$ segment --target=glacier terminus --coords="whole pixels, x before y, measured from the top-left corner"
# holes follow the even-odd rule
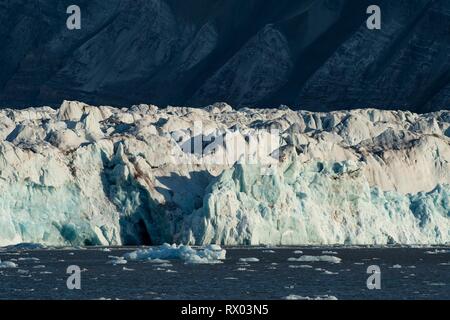
[[[136,105],[129,108],[99,107],[75,101],[64,101],[59,109],[40,107],[20,110],[0,109],[0,246],[22,243],[38,243],[46,245],[155,245],[165,243],[197,245],[322,245],[449,244],[450,237],[450,111],[439,111],[421,115],[406,111],[385,111],[373,109],[325,112],[294,111],[285,106],[275,109],[235,109],[224,103],[217,103],[205,108],[175,107],[159,108],[153,105]],[[197,134],[193,128],[200,122],[203,130]],[[196,141],[201,141],[199,153],[195,147]]]

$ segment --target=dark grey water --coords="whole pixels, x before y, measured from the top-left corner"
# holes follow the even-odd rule
[[[326,295],[342,299],[450,299],[450,248],[343,248],[339,247],[327,248],[227,248],[227,259],[221,264],[185,264],[181,261],[171,261],[169,265],[144,262],[129,262],[125,265],[112,265],[107,263],[110,255],[119,256],[135,249],[131,248],[111,249],[110,253],[97,249],[38,250],[17,252],[0,252],[0,260],[5,261],[12,261],[18,264],[17,268],[0,269],[0,299],[205,299],[282,299],[288,296],[316,297]],[[323,255],[322,251],[334,251],[334,255],[342,259],[341,263],[336,264],[327,262],[290,262],[287,258],[300,256],[295,250],[302,250],[304,255]],[[83,271],[81,275],[81,290],[69,290],[66,285],[67,276],[66,270],[69,265],[78,265]],[[381,270],[381,290],[369,290],[366,285],[367,269],[371,265],[378,265]],[[259,262],[242,262],[238,259],[251,257],[258,258]]]

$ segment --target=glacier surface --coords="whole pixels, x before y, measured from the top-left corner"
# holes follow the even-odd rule
[[[97,107],[74,101],[64,101],[59,110],[43,107],[20,110],[0,109],[0,246],[22,243],[38,243],[46,245],[155,245],[165,243],[238,245],[367,244],[450,244],[450,111],[442,111],[420,115],[408,112],[369,109],[323,113],[290,110],[287,106],[276,109],[234,109],[223,102],[202,109],[183,107],[158,108],[152,105],[137,105],[129,108]]]

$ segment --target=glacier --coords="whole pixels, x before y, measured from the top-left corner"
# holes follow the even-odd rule
[[[45,106],[20,110],[0,109],[0,246],[31,243],[53,246],[118,245],[159,245],[165,243],[192,245],[297,245],[450,244],[450,111],[440,111],[421,115],[406,111],[387,111],[372,109],[326,112],[294,111],[285,106],[275,109],[234,109],[225,103],[217,103],[206,108],[172,107],[161,108],[143,104],[125,108],[94,106],[75,101],[64,101],[57,110]]]

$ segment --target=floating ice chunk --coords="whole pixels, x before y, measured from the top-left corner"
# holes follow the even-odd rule
[[[290,295],[283,298],[286,300],[339,300],[334,296],[328,295],[324,295],[313,297],[294,295]]]
[[[303,251],[301,250],[296,250],[295,249],[294,254],[303,254]]]
[[[19,260],[17,261],[40,261],[40,259],[39,258],[31,257],[21,257],[17,259]]]
[[[3,263],[0,259],[0,269],[5,268],[3,269],[10,268],[17,268],[18,266],[17,264],[11,261],[4,261]]]
[[[290,286],[286,286],[283,288],[288,289],[293,289],[296,287],[293,285],[288,285]]]
[[[442,254],[449,253],[450,251],[450,250],[445,250],[443,249],[441,250],[436,249],[432,251],[428,251],[424,252],[427,254],[431,254],[433,255],[438,254]]]
[[[239,261],[242,262],[257,262],[261,261],[257,258],[253,257],[248,257],[250,258],[240,258]]]
[[[398,264],[394,265],[391,267],[394,269],[398,269],[402,268],[402,266]]]
[[[108,264],[119,265],[127,264],[127,260],[123,257],[112,257],[113,260],[111,260],[107,262]]]
[[[315,268],[316,271],[327,271],[325,269],[321,268]]]
[[[264,250],[261,252],[266,253],[275,253],[275,251],[273,250]]]
[[[331,251],[322,251],[322,254],[329,255],[337,255],[338,253],[339,252]]]
[[[135,269],[134,269],[123,267],[122,270],[125,271],[135,271]]]
[[[343,260],[337,257],[328,255],[316,256],[304,255],[298,258],[293,258],[295,257],[288,258],[288,261],[293,262],[322,262],[339,263]]]
[[[164,244],[160,246],[137,250],[126,254],[123,257],[129,260],[151,260],[155,259],[176,260],[181,260],[187,263],[202,264],[219,263],[225,259],[226,251],[217,245],[209,245],[203,248],[195,249],[186,245],[175,245]]]
[[[426,284],[430,286],[446,286],[446,283],[440,282],[433,282],[425,281]]]
[[[325,269],[324,274],[329,275],[335,275],[340,274],[338,272],[334,272],[326,270]]]
[[[163,264],[159,264],[158,267],[165,268],[171,267],[174,266],[170,263],[161,263]]]

